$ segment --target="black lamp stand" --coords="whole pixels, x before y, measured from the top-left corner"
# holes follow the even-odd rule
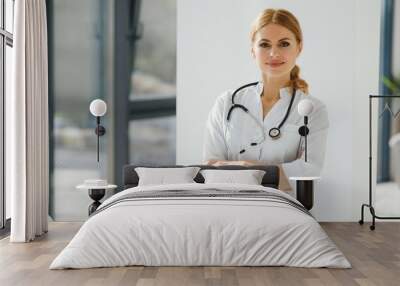
[[[95,133],[97,136],[97,162],[99,162],[99,137],[104,135],[106,132],[106,128],[101,125],[100,124],[100,116],[96,116],[96,120],[97,124],[95,131]]]
[[[308,124],[308,116],[304,116],[304,125],[299,128],[299,133],[300,135],[305,137],[305,162],[307,162],[307,136],[309,132],[309,130],[307,126]]]

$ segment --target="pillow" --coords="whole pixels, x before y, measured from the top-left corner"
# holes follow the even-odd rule
[[[244,184],[257,185],[261,185],[264,176],[266,172],[262,170],[218,170],[209,169],[200,171],[201,175],[205,178],[205,183],[229,183]]]
[[[134,169],[137,173],[139,178],[138,186],[153,185],[176,184],[191,183],[195,183],[194,179],[201,168],[197,167],[193,167],[173,168],[154,168],[138,167]]]

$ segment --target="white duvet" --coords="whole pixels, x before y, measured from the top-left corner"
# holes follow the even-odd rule
[[[50,265],[50,269],[105,267],[134,265],[157,266],[191,266],[195,265],[234,266],[281,266],[351,268],[350,264],[313,217],[289,205],[260,199],[234,198],[217,198],[153,199],[134,201],[126,201],[110,206],[87,220],[72,240]],[[132,192],[175,190],[201,190],[205,188],[215,188],[226,190],[263,190],[282,195],[296,202],[294,198],[276,189],[250,185],[226,184],[194,184],[135,187],[119,193],[105,201],[99,208],[105,207],[111,201]]]

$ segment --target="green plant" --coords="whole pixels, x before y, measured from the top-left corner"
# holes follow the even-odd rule
[[[400,94],[400,78],[394,78],[392,79],[386,76],[383,76],[383,84],[394,94],[392,95],[396,95]]]

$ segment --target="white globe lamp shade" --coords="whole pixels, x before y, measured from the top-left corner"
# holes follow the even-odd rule
[[[90,110],[91,114],[97,117],[101,117],[102,116],[106,113],[107,109],[107,105],[103,100],[99,99],[94,99],[90,104]]]
[[[298,107],[298,113],[302,116],[306,116],[310,115],[313,110],[314,106],[311,100],[309,99],[303,99],[299,102]]]

